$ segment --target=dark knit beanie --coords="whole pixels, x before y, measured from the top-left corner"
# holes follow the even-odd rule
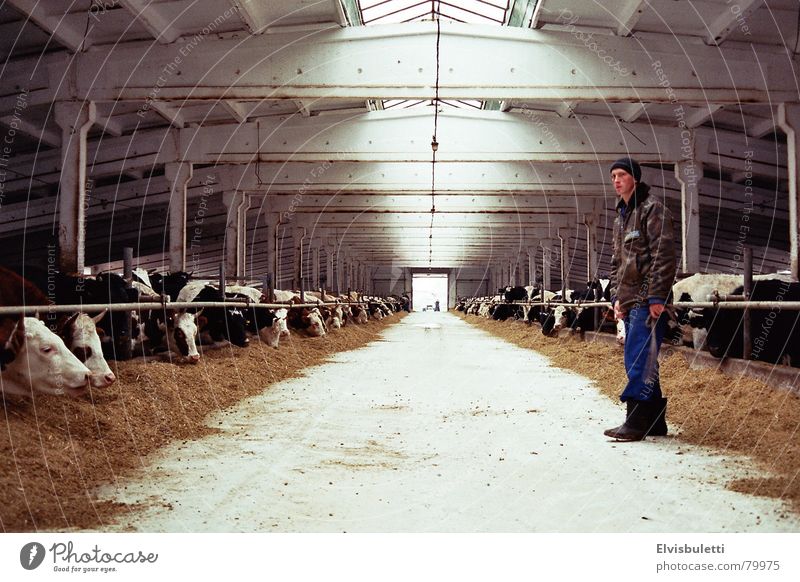
[[[631,158],[621,158],[613,163],[609,171],[619,168],[624,170],[628,173],[633,176],[636,182],[641,182],[641,169],[638,163]]]

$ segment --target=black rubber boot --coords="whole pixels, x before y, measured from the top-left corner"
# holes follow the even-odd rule
[[[643,440],[648,433],[651,422],[651,415],[650,411],[652,408],[647,401],[643,401],[627,400],[627,413],[625,422],[620,426],[604,431],[604,435],[620,441],[636,441]]]
[[[667,403],[667,398],[660,398],[653,401],[652,410],[651,409],[652,418],[648,435],[655,436],[665,436],[668,434],[668,430],[665,418]]]

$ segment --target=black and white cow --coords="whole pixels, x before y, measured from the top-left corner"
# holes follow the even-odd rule
[[[246,332],[246,321],[243,309],[238,307],[210,307],[203,310],[203,317],[196,319],[200,325],[200,333],[210,337],[211,342],[216,344],[226,340],[239,347],[246,347],[249,343]],[[189,283],[180,290],[176,302],[222,302],[225,298],[220,290],[214,285],[201,281],[194,281]],[[189,312],[196,311],[190,308]]]
[[[750,309],[752,355],[752,359],[775,364],[780,363],[800,367],[800,311],[782,310],[778,307],[770,309]],[[715,309],[704,309],[704,317],[712,321],[706,339],[706,346],[713,356],[720,358],[725,356],[739,358],[743,357],[743,311],[738,309]],[[750,300],[774,302],[787,301],[800,301],[800,283],[776,279],[754,280]],[[743,287],[737,287],[731,294],[738,295],[743,294]]]

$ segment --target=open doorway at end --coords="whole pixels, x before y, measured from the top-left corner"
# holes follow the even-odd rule
[[[447,311],[448,301],[448,276],[445,274],[414,274],[412,278],[412,303],[413,311],[434,311],[438,309],[442,311]]]

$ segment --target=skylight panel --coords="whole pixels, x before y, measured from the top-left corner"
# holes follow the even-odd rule
[[[430,19],[435,15],[444,19],[469,23],[494,24],[503,25],[506,21],[510,0],[437,0],[433,2],[429,0],[358,0],[364,25],[377,24],[399,23]]]

